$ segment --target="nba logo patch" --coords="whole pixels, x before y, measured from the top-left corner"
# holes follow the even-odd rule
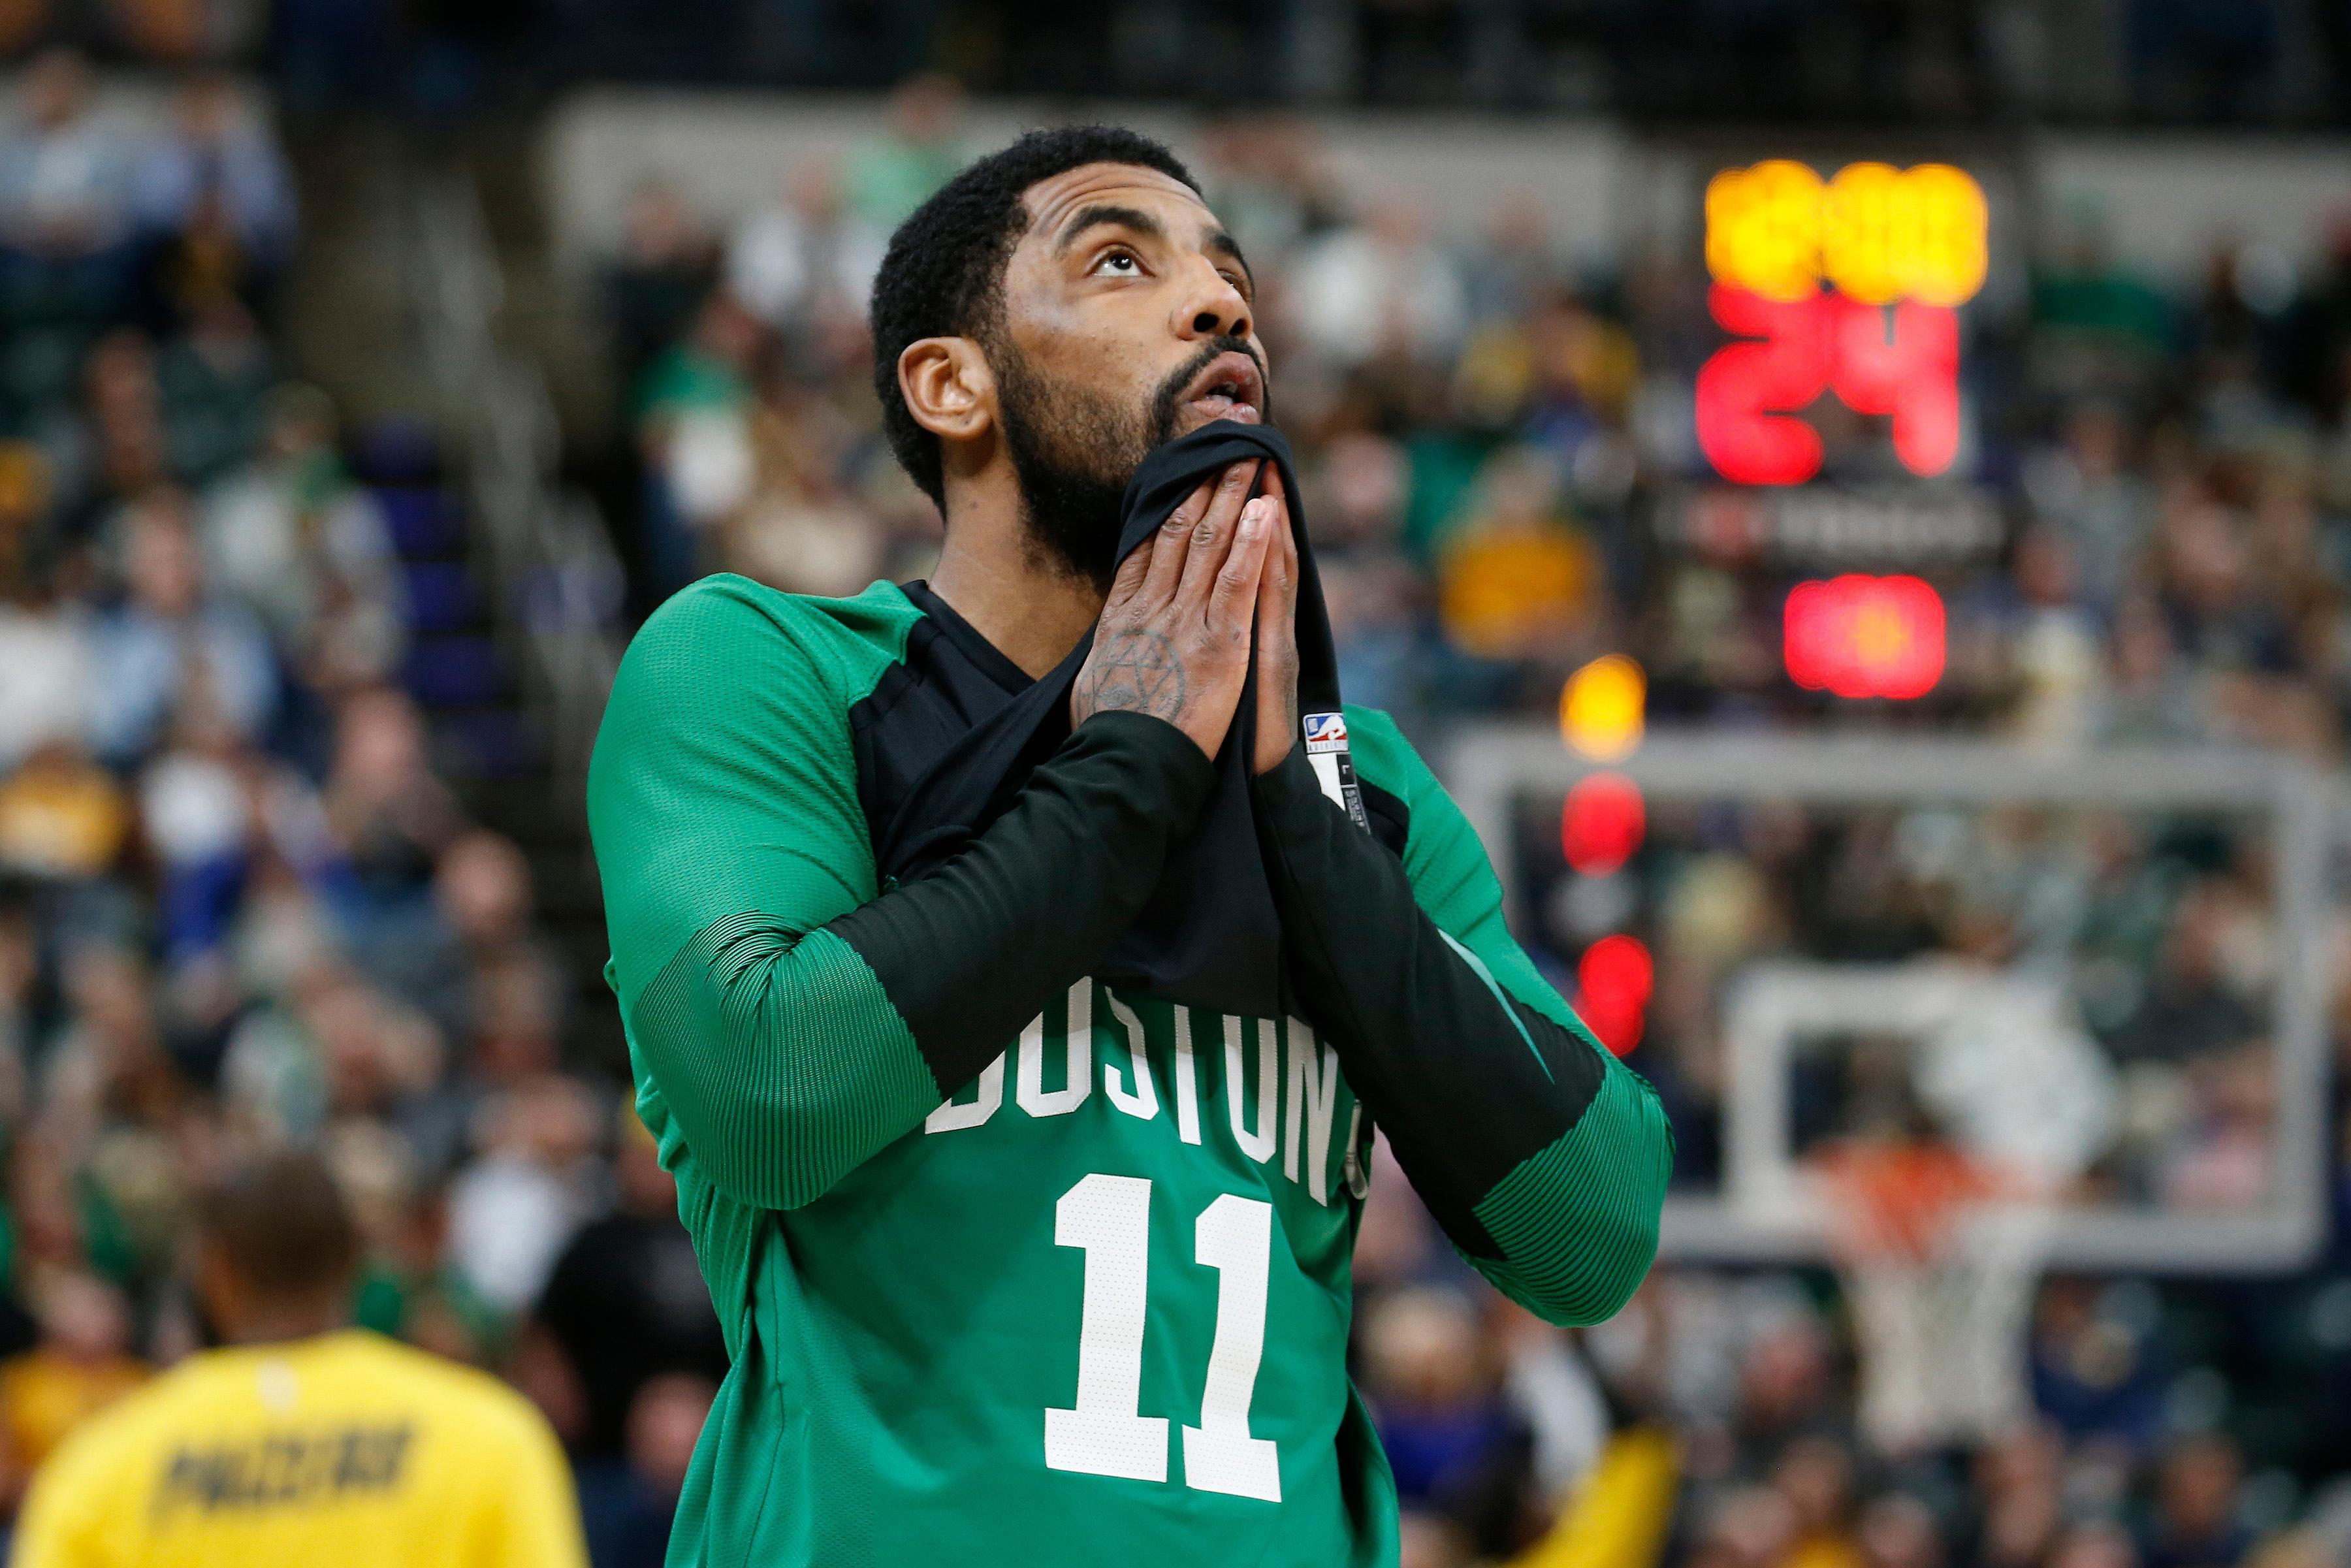
[[[1304,739],[1310,754],[1336,752],[1346,749],[1348,738],[1343,715],[1337,712],[1304,715],[1301,723]]]
[[[1347,729],[1343,715],[1335,711],[1303,715],[1301,723],[1306,755],[1324,795],[1343,809],[1359,828],[1368,831],[1369,826],[1349,749]]]

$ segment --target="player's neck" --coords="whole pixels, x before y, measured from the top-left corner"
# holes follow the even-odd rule
[[[224,1343],[234,1347],[256,1347],[286,1343],[315,1338],[349,1328],[350,1321],[344,1300],[332,1302],[277,1307],[258,1307],[231,1322],[219,1323]]]
[[[928,585],[988,643],[1031,677],[1041,677],[1066,656],[1101,613],[1104,596],[1091,580],[1059,569],[1033,547],[1019,518],[1017,496],[988,506],[957,496],[937,567]]]

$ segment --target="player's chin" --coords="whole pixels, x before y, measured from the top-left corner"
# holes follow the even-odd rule
[[[1218,395],[1191,399],[1179,405],[1176,434],[1186,434],[1219,419],[1251,424],[1262,423],[1261,412],[1256,405]]]

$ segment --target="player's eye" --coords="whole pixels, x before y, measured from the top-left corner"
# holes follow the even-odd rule
[[[1141,269],[1139,258],[1130,250],[1119,248],[1107,251],[1096,260],[1091,271],[1095,274],[1123,277],[1139,276]]]

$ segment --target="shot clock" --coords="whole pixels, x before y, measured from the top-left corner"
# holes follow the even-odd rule
[[[1715,174],[1704,197],[1712,319],[1732,338],[1702,368],[1696,388],[1696,434],[1708,461],[1726,480],[1755,486],[1795,486],[1815,477],[1823,464],[1822,438],[1799,413],[1828,392],[1857,413],[1888,418],[1895,455],[1909,474],[1930,478],[1949,471],[1960,447],[1958,308],[1981,288],[1988,267],[1987,206],[1981,189],[1965,171],[1935,162],[1901,170],[1882,162],[1852,162],[1826,180],[1805,163],[1774,159]]]

